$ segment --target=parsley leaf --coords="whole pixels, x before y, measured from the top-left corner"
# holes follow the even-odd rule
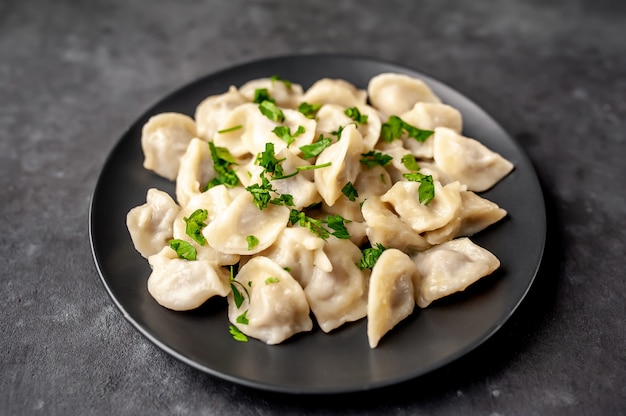
[[[329,215],[326,219],[326,223],[334,232],[331,234],[340,239],[349,239],[350,235],[346,227],[345,228],[345,223],[351,222],[350,220],[346,219],[339,215]]]
[[[190,243],[186,241],[178,239],[170,239],[169,244],[170,248],[176,252],[178,258],[191,261],[196,260],[197,254],[195,247]]]
[[[246,309],[245,311],[236,318],[236,322],[240,324],[246,324],[246,326],[249,322],[249,321],[247,317],[248,310]]]
[[[290,213],[290,223],[293,225],[298,224],[302,227],[309,229],[313,234],[320,238],[325,239],[329,237],[330,233],[323,226],[321,221],[312,218],[307,216],[304,212],[299,211],[293,208]]]
[[[271,200],[270,199],[270,203],[277,205],[294,206],[295,206],[294,202],[293,195],[289,194],[281,194],[280,196]]]
[[[296,130],[296,132],[292,134],[288,126],[278,126],[271,131],[277,135],[280,139],[286,142],[288,147],[294,142],[296,138],[305,132],[305,128],[303,126],[299,125]]]
[[[267,88],[258,88],[260,89],[255,89],[254,94],[253,102],[259,104],[260,104],[264,101],[269,101],[273,103],[276,101],[270,97],[269,92]]]
[[[269,181],[264,175],[261,176],[262,182],[261,184],[253,184],[245,188],[246,190],[252,194],[254,203],[261,211],[268,206],[268,204],[272,198],[270,192],[275,192],[271,185]]]
[[[381,137],[383,141],[388,143],[401,138],[403,133],[406,131],[407,137],[415,139],[420,142],[423,142],[431,136],[434,132],[430,130],[425,130],[417,128],[407,123],[397,116],[393,115],[389,117],[387,122],[382,124],[381,131]]]
[[[253,249],[259,244],[259,240],[256,236],[252,235],[247,235],[246,238],[247,246],[249,251]]]
[[[265,284],[269,284],[276,283],[280,282],[279,278],[275,277],[269,277],[265,280]]]
[[[351,182],[347,182],[341,190],[344,195],[351,201],[355,201],[358,197],[358,193],[356,189]]]
[[[311,104],[304,102],[302,102],[298,107],[298,111],[310,119],[314,119],[317,113],[323,104],[319,103],[315,103]]]
[[[390,163],[393,159],[393,157],[389,155],[372,150],[368,152],[361,155],[360,163],[364,164],[370,169],[377,165],[383,166],[383,167]]]
[[[330,134],[336,136],[338,140],[339,140],[343,131],[345,127],[340,125],[336,131],[330,132]]]
[[[285,121],[285,117],[281,109],[276,106],[275,103],[269,100],[265,100],[260,103],[259,108],[262,114],[266,116],[270,120],[281,123]]]
[[[281,164],[279,163],[286,159],[277,159],[275,156],[275,148],[273,143],[267,142],[265,145],[265,150],[257,156],[256,162],[259,166],[263,167],[265,172],[269,173],[270,175],[274,176],[283,177],[283,170]]]
[[[332,165],[332,162],[328,162],[323,164],[317,165],[307,165],[297,166],[296,169],[297,171],[312,170],[328,167]]]
[[[282,77],[278,75],[274,75],[269,79],[273,82],[277,81],[281,82],[289,89],[291,89],[292,85],[292,82],[288,80],[282,78]]]
[[[235,158],[226,148],[220,147],[216,147],[213,142],[209,142],[210,151],[213,162],[213,166],[217,176],[207,184],[207,189],[211,188],[218,185],[223,184],[231,188],[235,187],[239,184],[239,180],[235,172],[231,167],[235,162]]]
[[[427,205],[430,203],[435,196],[435,191],[434,186],[433,179],[431,175],[425,175],[418,172],[412,172],[403,174],[404,177],[410,181],[420,182],[420,185],[418,189],[418,195],[420,203]]]
[[[401,161],[406,168],[410,170],[416,171],[420,170],[420,167],[415,158],[412,154],[408,153],[402,157]]]
[[[217,131],[218,134],[222,134],[238,130],[243,128],[243,125],[237,125],[232,127],[220,130]]]
[[[343,112],[350,118],[358,123],[362,124],[366,124],[368,120],[368,116],[366,115],[362,115],[357,107],[349,107]]]
[[[206,244],[206,239],[202,233],[202,229],[207,225],[205,222],[208,216],[208,211],[204,209],[197,209],[191,214],[189,218],[183,218],[186,224],[186,234],[190,237],[200,245],[202,246]]]
[[[362,259],[357,265],[361,270],[368,269],[372,269],[382,253],[386,248],[381,244],[377,242],[376,247],[372,247],[362,250]]]
[[[230,282],[230,286],[233,294],[233,299],[237,308],[240,308],[243,303],[245,299],[244,295],[243,294],[244,292],[248,298],[249,300],[249,294],[247,290],[244,285],[243,285],[238,281],[231,278]],[[243,289],[243,293],[237,288],[237,286],[241,287]]]
[[[321,152],[332,144],[332,138],[328,137],[323,137],[323,135],[320,135],[317,141],[309,145],[304,145],[299,148],[303,154],[303,158],[306,159],[312,158],[318,156]]]
[[[230,333],[236,341],[243,342],[248,342],[248,337],[239,330],[236,326],[232,325],[229,326],[229,331]]]

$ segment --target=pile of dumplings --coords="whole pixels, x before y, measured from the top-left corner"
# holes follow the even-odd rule
[[[144,167],[176,183],[175,198],[158,189],[148,189],[146,203],[128,211],[127,226],[135,248],[149,262],[152,271],[146,284],[150,294],[161,306],[178,311],[195,309],[214,296],[227,297],[231,331],[272,344],[278,344],[298,333],[313,330],[314,322],[326,333],[366,317],[369,346],[376,349],[383,336],[418,307],[423,309],[434,301],[464,289],[501,266],[496,256],[467,238],[506,217],[506,210],[477,194],[492,187],[513,169],[513,164],[478,141],[462,135],[462,116],[458,110],[443,103],[423,81],[403,74],[384,73],[371,78],[365,91],[341,79],[320,79],[307,89],[277,77],[257,79],[205,99],[197,107],[194,118],[178,113],[155,114],[143,127],[141,142],[145,158]],[[410,126],[432,133],[421,142],[403,132],[395,141],[381,140],[381,130],[394,115]],[[416,167],[406,167],[406,154],[417,162],[419,173],[431,178],[435,196],[427,203],[419,198],[421,182],[406,179]],[[260,209],[251,191],[251,186],[264,184],[270,183],[272,201],[280,201],[281,195],[290,195],[289,203],[271,203]],[[226,155],[239,183],[219,183],[215,148]],[[270,143],[284,175],[271,177],[258,160]],[[284,117],[275,120],[262,112],[257,97],[263,91]],[[198,231],[206,240],[200,242],[189,234],[189,218],[199,211],[205,214]],[[321,236],[301,221],[293,221],[295,211],[327,228],[329,235]],[[317,156],[306,158],[301,149],[325,138],[333,139]],[[336,236],[323,220],[329,217],[342,218],[348,235]],[[194,259],[183,258],[171,245],[171,241],[184,241],[196,250]],[[389,156],[385,164],[366,164],[361,161],[369,151]],[[364,251],[379,248],[374,264],[363,268]],[[281,139],[274,129],[286,125],[293,136],[291,142]],[[316,107],[314,115],[301,112],[302,102]],[[355,108],[364,117],[357,121],[345,110]],[[345,191],[348,183],[355,192],[349,195]]]

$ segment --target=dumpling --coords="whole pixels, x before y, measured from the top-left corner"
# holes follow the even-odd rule
[[[391,177],[385,168],[379,165],[376,165],[371,168],[363,167],[359,173],[354,184],[353,184],[359,195],[357,201],[361,202],[372,196],[380,196],[389,190],[392,185]]]
[[[443,172],[454,180],[457,180],[466,185],[470,191],[481,192],[490,188],[512,171],[513,164],[498,154],[492,151],[476,140],[463,136],[450,129],[442,127],[435,129],[434,142],[434,161]]]
[[[400,250],[391,248],[383,251],[372,270],[369,286],[367,310],[367,332],[370,348],[376,348],[381,338],[398,323],[410,315],[413,311],[415,306],[414,289],[413,280],[419,281],[417,268],[409,256]]]
[[[286,227],[281,233],[275,242],[269,247],[258,255],[269,258],[282,267],[287,269],[290,273],[300,284],[303,288],[307,286],[314,268],[319,257],[323,254],[324,240],[318,237],[305,228],[297,227]]]
[[[203,100],[197,107],[195,113],[195,120],[197,128],[197,135],[206,141],[212,141],[219,128],[221,122],[227,115],[231,111],[238,106],[247,102],[246,98],[239,92],[235,86],[230,86],[228,92],[222,94],[210,96]]]
[[[356,124],[358,131],[362,134],[363,147],[362,152],[365,153],[373,149],[379,139],[382,125],[378,112],[372,107],[365,105],[360,105],[356,106],[360,113],[367,116],[367,123],[357,123],[345,114],[346,107],[335,104],[325,104],[318,111],[316,117],[317,121],[316,132],[316,136],[322,135],[327,136],[338,131],[340,127],[344,127],[350,124]]]
[[[336,104],[345,107],[365,105],[367,98],[367,92],[356,88],[353,84],[341,79],[334,79],[324,78],[315,82],[304,94],[302,101],[311,104],[317,103],[322,104]]]
[[[440,103],[441,101],[423,81],[403,74],[389,73],[384,73],[371,78],[368,84],[368,91],[369,99],[372,105],[387,117],[393,115],[399,115],[408,111],[418,102]]]
[[[461,186],[459,182],[454,182],[445,186],[441,186],[440,182],[434,181],[434,186],[435,196],[428,205],[422,204],[419,200],[419,192],[420,182],[402,181],[394,184],[390,190],[380,197],[382,201],[390,204],[403,222],[408,225],[416,232],[420,233],[437,229],[444,226],[454,219],[461,207],[461,198],[460,194]]]
[[[144,258],[148,257],[159,252],[163,247],[167,245],[173,234],[173,223],[180,210],[180,208],[168,194],[155,188],[152,188],[147,191],[146,203],[140,206],[133,208],[127,213],[126,222],[129,232],[135,248]]]
[[[159,175],[173,181],[176,177],[179,169],[179,161],[181,157],[185,152],[191,139],[197,136],[196,125],[193,119],[186,115],[178,113],[161,113],[150,118],[147,123],[143,126],[142,131],[141,144],[144,156],[144,168],[153,171]]]
[[[236,288],[243,297],[243,302],[238,306],[234,298],[234,292],[228,295],[228,314],[230,322],[246,335],[256,338],[271,345],[280,343],[297,333],[312,330],[312,321],[310,317],[310,310],[303,290],[299,284],[290,274],[275,262],[265,257],[258,256],[249,260],[239,271],[232,283],[233,292]]]
[[[422,280],[415,285],[415,295],[417,304],[423,308],[428,306],[431,302],[459,291],[463,291],[470,285],[499,268],[500,262],[491,252],[477,245],[465,237],[446,242],[422,252],[418,252],[413,258]]]
[[[456,236],[470,236],[478,232],[499,221],[507,215],[507,211],[501,208],[495,203],[479,196],[473,192],[469,191],[460,192],[462,201],[461,222]]]
[[[303,93],[303,89],[301,85],[294,83],[287,83],[279,80],[268,78],[262,78],[249,81],[240,87],[239,92],[251,103],[255,97],[255,91],[258,89],[267,89],[270,98],[274,99],[277,106],[285,108],[297,109],[298,105],[302,98]]]
[[[176,252],[168,247],[164,247],[160,252],[147,258],[153,271],[147,281],[148,291],[159,304],[167,308],[178,311],[190,310],[199,307],[210,298],[214,296],[226,296],[230,291],[228,282],[229,274],[226,270],[221,268],[215,263],[205,260],[187,260],[178,258]]]
[[[297,175],[282,179],[276,179],[272,180],[272,187],[280,194],[288,194],[293,196],[294,208],[300,210],[305,207],[321,201],[321,197],[313,180],[314,176],[313,172],[305,170],[301,170]],[[276,155],[277,159],[282,160],[281,165],[285,175],[295,172],[297,167],[310,166],[308,162],[295,155],[291,150],[285,148]],[[258,175],[253,176],[258,178]]]
[[[369,240],[372,245],[381,244],[386,247],[392,247],[397,248],[403,251],[410,251],[423,250],[429,248],[430,244],[418,233],[401,220],[392,210],[392,206],[380,200],[380,197],[373,197],[366,199],[362,206],[362,213],[367,224],[366,231]]]
[[[180,166],[176,181],[176,197],[178,202],[181,206],[185,206],[193,196],[203,192],[210,180],[215,177],[215,172],[213,168],[213,161],[208,143],[197,138],[193,138],[190,142],[186,151],[180,159]]]
[[[289,221],[290,209],[283,205],[270,204],[261,211],[254,203],[252,195],[248,192],[244,192],[235,197],[226,210],[221,213],[209,224],[204,228],[203,233],[210,245],[215,249],[223,253],[229,254],[250,255],[255,254],[269,247],[278,237]],[[250,239],[256,239],[256,244],[250,245]]]
[[[347,322],[355,321],[366,316],[367,310],[367,299],[368,289],[366,271],[360,270],[357,266],[361,259],[361,250],[349,240],[342,240],[330,235],[323,250],[333,269],[329,271],[319,267],[315,267],[310,279],[304,290],[311,309],[321,329],[325,332],[329,332]]]
[[[316,165],[331,164],[330,166],[314,170],[315,183],[319,193],[322,197],[325,203],[332,206],[335,202],[342,194],[342,188],[349,182],[354,183],[359,172],[360,166],[359,160],[362,148],[362,137],[354,125],[350,124],[344,128],[339,140],[322,151],[317,158]]]

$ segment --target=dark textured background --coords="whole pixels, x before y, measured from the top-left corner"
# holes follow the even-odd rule
[[[117,414],[148,415],[239,414],[272,415],[295,414],[622,415],[626,414],[626,286],[625,282],[626,172],[626,2],[616,0],[582,1],[355,1],[90,1],[0,0],[0,210],[2,270],[0,297],[0,414]],[[88,237],[88,206],[102,163],[125,129],[154,102],[180,86],[210,72],[257,58],[303,52],[351,53],[393,61],[423,71],[456,88],[487,110],[527,151],[545,187],[549,226],[546,260],[528,297],[503,329],[473,353],[430,375],[398,386],[368,393],[323,397],[295,397],[250,390],[198,372],[157,349],[124,320],[105,291],[92,260]]]

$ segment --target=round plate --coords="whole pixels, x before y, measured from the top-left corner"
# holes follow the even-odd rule
[[[542,257],[546,231],[544,202],[538,180],[530,162],[521,149],[489,115],[456,91],[417,71],[390,63],[358,57],[327,55],[305,55],[274,58],[240,65],[202,78],[165,97],[137,120],[123,136],[106,161],[93,194],[90,210],[90,233],[93,255],[103,282],[113,300],[128,320],[153,343],[178,359],[198,369],[226,380],[261,389],[292,393],[334,393],[360,391],[389,385],[417,377],[443,366],[471,351],[497,331],[513,313],[531,286]],[[501,260],[501,269],[462,292],[417,311],[384,337],[376,349],[369,348],[366,332],[366,319],[342,327],[328,335],[315,326],[312,332],[301,334],[280,345],[270,346],[253,339],[246,343],[236,342],[229,333],[226,301],[215,297],[194,312],[175,312],[159,306],[147,292],[146,283],[150,270],[149,263],[135,251],[124,220],[129,209],[144,203],[147,190],[153,186],[174,194],[174,184],[144,169],[140,141],[142,125],[154,114],[171,111],[193,115],[197,104],[207,96],[225,92],[230,85],[239,86],[252,79],[277,75],[306,87],[323,77],[346,79],[361,88],[366,88],[369,78],[384,72],[405,73],[423,79],[444,102],[460,110],[464,120],[464,135],[477,139],[515,164],[515,170],[492,189],[482,195],[509,211],[508,218],[471,238],[478,244],[490,250]]]

